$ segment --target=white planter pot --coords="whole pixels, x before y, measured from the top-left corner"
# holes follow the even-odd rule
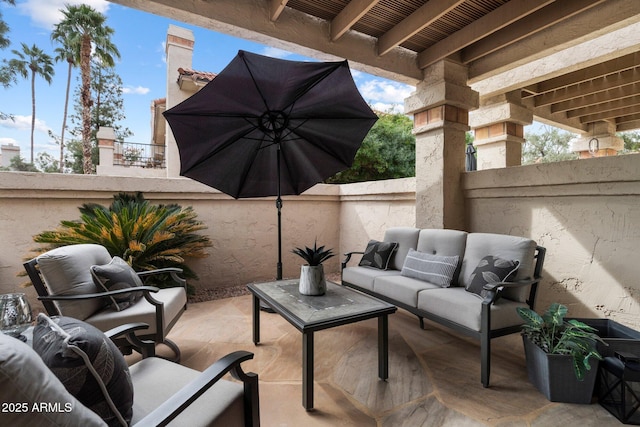
[[[323,265],[316,266],[302,265],[299,284],[299,290],[300,294],[304,295],[317,296],[325,294],[326,290],[326,281],[324,275]]]

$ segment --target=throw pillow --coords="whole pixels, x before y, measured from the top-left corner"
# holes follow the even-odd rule
[[[69,392],[85,406],[95,412],[110,426],[122,426],[124,421],[128,425],[132,418],[133,388],[127,364],[123,356],[113,342],[95,327],[80,320],[62,316],[50,318],[41,313],[38,317],[33,333],[33,347],[48,367],[58,378]]]
[[[94,280],[95,284],[105,291],[123,289],[132,287],[143,286],[143,282],[132,268],[120,257],[114,256],[110,263],[103,265],[94,265],[90,267],[91,274]],[[120,311],[136,303],[143,295],[141,291],[132,292],[109,297],[114,308],[118,311]]]
[[[401,271],[401,275],[414,278],[432,283],[442,287],[448,287],[450,286],[458,264],[459,256],[441,256],[420,252],[410,248]]]
[[[473,272],[470,277],[469,284],[465,290],[476,294],[483,298],[485,297],[487,292],[483,289],[486,284],[502,282],[508,281],[514,278],[519,266],[519,261],[501,259],[493,256],[487,256],[482,258]]]
[[[381,242],[374,240],[370,240],[360,261],[359,266],[366,266],[384,270],[388,270],[389,263],[394,251],[397,249],[398,243],[392,242]]]

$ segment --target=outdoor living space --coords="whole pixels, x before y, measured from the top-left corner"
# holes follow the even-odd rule
[[[619,426],[619,421],[598,404],[585,405],[550,402],[528,381],[521,338],[518,334],[493,340],[491,387],[484,389],[480,381],[479,346],[477,341],[460,336],[447,329],[427,321],[425,330],[419,329],[417,317],[401,310],[389,317],[389,377],[387,381],[379,380],[377,374],[377,323],[375,319],[329,329],[315,334],[315,408],[307,412],[302,405],[301,333],[277,314],[261,313],[261,343],[257,346],[252,345],[251,326],[252,303],[250,294],[191,304],[170,336],[182,349],[182,364],[201,371],[228,352],[242,349],[254,352],[256,357],[246,364],[248,370],[259,373],[260,385],[260,413],[262,426],[437,426],[441,425],[456,426]]]

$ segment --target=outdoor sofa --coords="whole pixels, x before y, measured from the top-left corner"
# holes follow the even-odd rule
[[[523,323],[517,312],[516,307],[534,307],[536,293],[544,262],[545,249],[531,239],[501,234],[473,233],[448,229],[423,229],[400,227],[387,229],[382,242],[370,241],[364,252],[348,252],[342,264],[341,276],[342,284],[389,302],[418,316],[420,325],[424,330],[424,317],[463,334],[480,340],[481,354],[481,380],[484,387],[488,387],[490,372],[490,339],[519,332]],[[346,266],[354,254],[363,254],[358,266]]]

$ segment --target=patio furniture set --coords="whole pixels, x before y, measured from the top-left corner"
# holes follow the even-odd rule
[[[155,345],[164,343],[174,350],[179,362],[180,350],[165,337],[186,307],[185,282],[174,269],[137,274],[99,245],[75,245],[54,249],[24,264],[27,271],[49,315],[40,314],[35,326],[29,333],[33,347],[0,333],[0,378],[3,402],[16,402],[10,415],[12,421],[21,422],[42,402],[69,402],[71,406],[56,410],[54,414],[38,413],[47,422],[72,419],[87,425],[121,425],[123,420],[134,425],[163,425],[173,420],[204,425],[220,421],[227,425],[259,426],[258,375],[242,371],[240,364],[254,357],[250,352],[238,351],[225,356],[202,373],[155,356]],[[388,317],[400,307],[416,315],[422,329],[426,318],[481,341],[481,384],[489,386],[490,339],[520,331],[522,322],[515,307],[533,307],[544,261],[545,249],[529,239],[505,235],[400,227],[388,229],[382,242],[370,241],[365,251],[348,253],[342,264],[342,286],[329,282],[324,296],[300,295],[297,280],[281,280],[247,285],[253,296],[253,343],[260,344],[260,305],[266,304],[302,333],[302,405],[307,411],[314,408],[314,332],[369,319],[378,319],[378,377],[383,381],[389,377]],[[129,367],[131,400],[126,412],[110,400],[115,386],[94,372],[102,371],[100,354],[105,349],[117,349],[108,353],[117,363],[125,363],[121,353],[139,352],[143,359]],[[88,375],[101,391],[93,391],[109,403],[111,411],[103,407],[98,410],[87,401],[85,385],[75,391],[67,388],[77,380],[64,375]],[[177,280],[178,287],[163,289],[145,285],[140,278],[162,272]],[[623,381],[636,374],[610,367],[607,372],[609,377],[608,397],[616,386],[615,376]],[[355,253],[363,254],[358,266],[347,265]],[[80,374],[60,373],[71,368],[85,370]],[[239,382],[222,380],[228,372]],[[124,285],[134,275],[137,286]],[[111,299],[111,307],[104,307],[105,296]],[[56,365],[61,360],[72,361],[70,365]],[[636,399],[635,388],[626,393]],[[619,362],[608,358],[610,366]],[[105,411],[110,416],[98,418]]]

